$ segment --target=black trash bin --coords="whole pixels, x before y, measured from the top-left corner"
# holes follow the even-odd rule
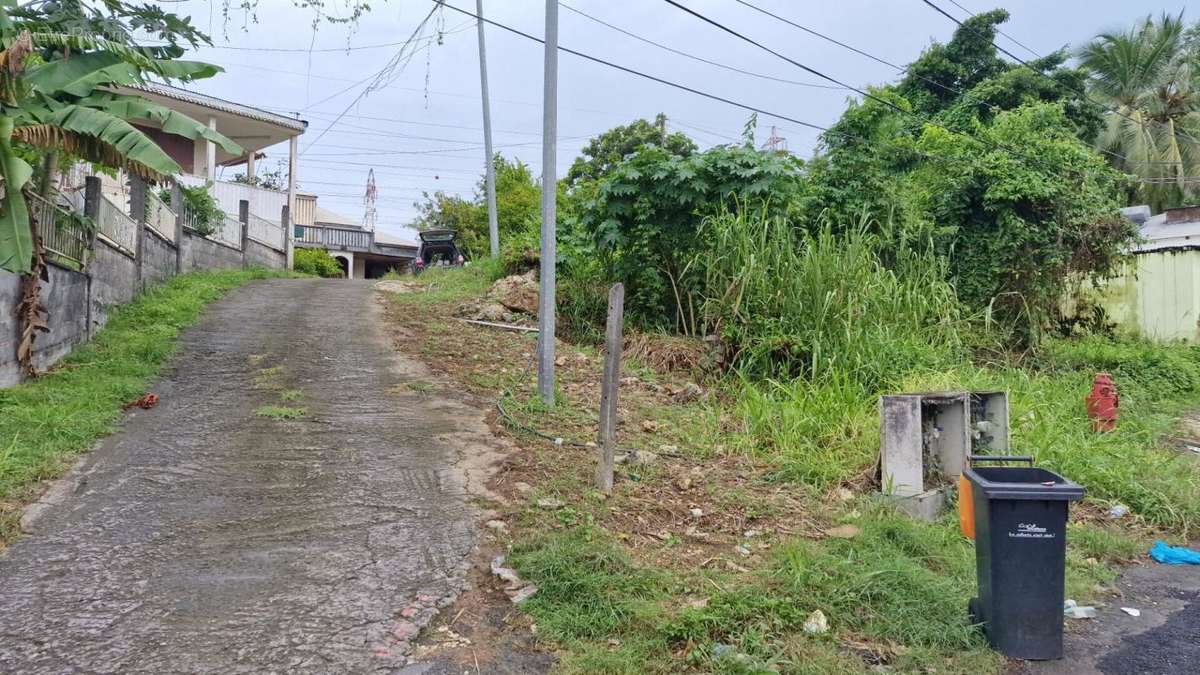
[[[1006,655],[1019,659],[1042,660],[1062,658],[1065,550],[1068,503],[1083,498],[1083,487],[1053,472],[1030,465],[1026,467],[996,466],[972,466],[963,472],[971,482],[975,521],[977,572],[979,596],[971,601],[969,610],[975,621],[982,624],[991,647]],[[1033,461],[1028,457],[1003,457],[971,456],[973,461]]]

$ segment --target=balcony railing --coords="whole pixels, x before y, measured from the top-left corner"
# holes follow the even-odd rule
[[[132,255],[137,247],[138,226],[135,220],[124,212],[123,208],[115,204],[106,196],[100,196],[97,223],[99,233],[115,245]]]
[[[241,248],[242,238],[242,223],[238,220],[227,215],[223,220],[219,228],[213,233],[209,235],[209,238],[217,240],[221,242],[237,248]]]
[[[373,239],[372,233],[364,230],[356,230],[335,228],[322,226],[298,226],[296,240],[299,243],[315,245],[334,249],[347,250],[370,251],[372,247]]]
[[[280,250],[284,249],[286,245],[285,236],[286,232],[281,223],[273,222],[250,213],[248,225],[249,229],[248,236],[264,244]]]

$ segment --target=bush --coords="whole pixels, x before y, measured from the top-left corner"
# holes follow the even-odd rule
[[[185,210],[189,217],[187,222],[196,233],[202,236],[208,236],[221,229],[226,215],[210,192],[208,185],[190,187],[179,183]],[[165,188],[159,192],[159,198],[165,204],[172,205],[171,190]]]
[[[320,249],[296,248],[294,252],[294,270],[299,273],[328,278],[340,278],[346,275],[337,260],[326,250]]]

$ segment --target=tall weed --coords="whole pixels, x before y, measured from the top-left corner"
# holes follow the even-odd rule
[[[804,377],[815,382],[846,376],[865,392],[877,391],[913,369],[934,369],[954,362],[962,355],[961,314],[954,290],[946,280],[946,263],[927,245],[909,240],[889,226],[880,228],[865,220],[837,235],[827,222],[813,234],[797,229],[786,219],[766,212],[743,209],[704,219],[701,236],[711,243],[694,261],[695,273],[703,276],[701,312],[708,331],[718,333],[736,351],[735,364],[750,376],[783,378]]]

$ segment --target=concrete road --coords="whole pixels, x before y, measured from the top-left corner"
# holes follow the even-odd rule
[[[1121,596],[1107,598],[1093,620],[1066,620],[1065,657],[1057,661],[1033,662],[1015,662],[1010,672],[1025,675],[1180,675],[1200,672],[1200,575],[1200,571],[1192,566],[1161,565],[1148,558],[1141,564],[1127,568],[1116,584]],[[1140,616],[1134,617],[1122,611],[1121,606],[1139,610]]]
[[[403,385],[420,368],[393,353],[370,284],[330,280],[263,280],[237,290],[210,308],[199,325],[186,331],[170,372],[151,389],[161,397],[156,408],[131,414],[123,430],[102,443],[42,501],[50,503],[0,561],[0,673],[355,672],[399,670],[416,632],[458,592],[475,536],[463,475],[455,468],[463,446],[456,439],[465,409]],[[303,406],[305,414],[294,421],[255,414],[265,405]]]

